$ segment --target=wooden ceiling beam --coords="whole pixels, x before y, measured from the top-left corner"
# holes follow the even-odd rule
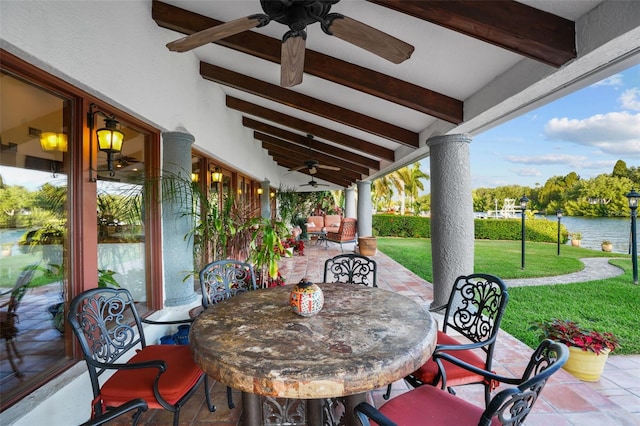
[[[457,125],[463,121],[463,102],[439,93],[375,71],[308,49],[305,52],[305,63],[304,72],[421,112]],[[159,26],[186,34],[190,34],[225,23],[211,18],[154,0],[152,4],[152,17]],[[216,42],[217,44],[276,63],[280,63],[281,49],[281,40],[250,31],[246,31],[239,34],[225,38]]]
[[[361,179],[363,175],[368,175],[370,170],[368,168],[325,154],[317,152],[312,153],[307,149],[295,144],[267,134],[256,131],[254,134],[255,139],[262,141],[262,147],[267,150],[288,155],[299,160],[295,167],[303,165],[304,161],[311,160],[316,160],[321,164],[334,166],[342,168],[338,173],[342,173],[356,179]]]
[[[575,28],[574,22],[516,1],[496,0],[451,0],[429,1],[385,0],[368,0],[368,1],[438,25],[500,47],[558,68],[576,57]]]
[[[257,131],[271,135],[297,145],[295,148],[299,150],[308,152],[310,154],[315,154],[315,152],[329,156],[337,160],[341,160],[370,169],[379,170],[380,166],[379,162],[373,159],[318,141],[314,139],[291,132],[244,116],[242,120],[243,125]]]
[[[291,128],[301,131],[346,147],[358,150],[379,158],[390,161],[395,161],[394,150],[389,149],[346,134],[303,120],[248,102],[227,95],[226,100],[227,107]]]
[[[305,95],[241,74],[208,63],[200,62],[200,73],[203,78],[277,102],[301,110],[347,125],[352,127],[408,146],[419,147],[418,134],[400,127],[330,103]]]

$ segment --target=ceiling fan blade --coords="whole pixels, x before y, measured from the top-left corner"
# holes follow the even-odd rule
[[[303,78],[305,50],[306,42],[304,36],[290,36],[283,41],[281,51],[281,87],[292,87],[301,83]]]
[[[184,52],[198,47],[251,29],[260,26],[266,25],[269,19],[267,15],[252,15],[224,23],[189,35],[175,41],[171,42],[166,45],[171,51]]]
[[[414,51],[414,47],[407,43],[379,30],[348,17],[337,14],[331,14],[332,20],[328,26],[328,33],[379,56],[394,63],[398,64],[408,59]]]
[[[340,169],[340,167],[333,166],[327,165],[317,165],[318,168],[326,169],[328,170],[339,171]]]
[[[299,166],[301,167],[291,168],[288,170],[289,172],[298,171],[303,169],[307,167],[305,166]]]

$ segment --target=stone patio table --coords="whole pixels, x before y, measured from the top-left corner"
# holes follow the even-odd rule
[[[357,424],[352,408],[366,398],[366,392],[386,385],[400,379],[414,371],[428,360],[435,347],[437,326],[431,315],[410,299],[392,291],[349,284],[319,283],[325,298],[323,310],[314,317],[302,317],[292,311],[289,304],[290,285],[245,293],[211,307],[197,317],[190,330],[190,343],[195,360],[210,377],[243,393],[243,424],[250,425],[262,424],[260,396],[311,400],[307,409],[308,425],[322,424],[325,413],[322,407],[327,398],[343,398],[346,424]]]

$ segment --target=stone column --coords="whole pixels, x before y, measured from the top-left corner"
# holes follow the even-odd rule
[[[260,196],[261,216],[264,218],[271,219],[270,185],[270,181],[265,179],[261,184],[262,193]]]
[[[356,210],[356,192],[354,187],[350,187],[345,189],[345,206],[344,217],[349,217],[353,218],[357,217]]]
[[[447,303],[454,281],[458,276],[472,273],[474,266],[474,233],[473,210],[469,152],[470,134],[455,134],[432,137],[426,141],[430,151],[431,217],[431,237],[434,297],[432,307],[437,307]]]
[[[357,184],[358,193],[357,200],[357,220],[358,236],[372,236],[372,214],[371,191],[371,181],[359,181]]]
[[[194,226],[193,217],[189,215],[185,215],[180,200],[171,200],[169,196],[162,203],[162,225],[163,253],[165,304],[168,307],[188,305],[196,301],[199,297],[194,291],[194,280],[192,274],[185,280],[186,274],[194,268],[193,247],[192,239],[184,238]],[[195,139],[191,134],[183,132],[166,132],[162,134],[163,148],[163,173],[170,175],[181,175],[190,177],[191,169],[191,146]]]

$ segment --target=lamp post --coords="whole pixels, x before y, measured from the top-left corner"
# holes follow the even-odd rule
[[[631,211],[631,230],[632,261],[633,279],[633,283],[637,285],[638,283],[638,270],[637,257],[638,255],[637,250],[636,227],[636,221],[638,202],[639,197],[640,199],[640,194],[633,189],[625,196],[628,198],[628,204]]]
[[[561,233],[561,228],[562,210],[557,210],[556,214],[557,216],[557,220],[558,224],[557,229],[557,254],[559,257],[560,253]]]
[[[521,269],[525,270],[525,213],[529,200],[525,195],[518,201],[520,202],[521,214],[522,218],[521,237],[522,242],[521,243]]]

